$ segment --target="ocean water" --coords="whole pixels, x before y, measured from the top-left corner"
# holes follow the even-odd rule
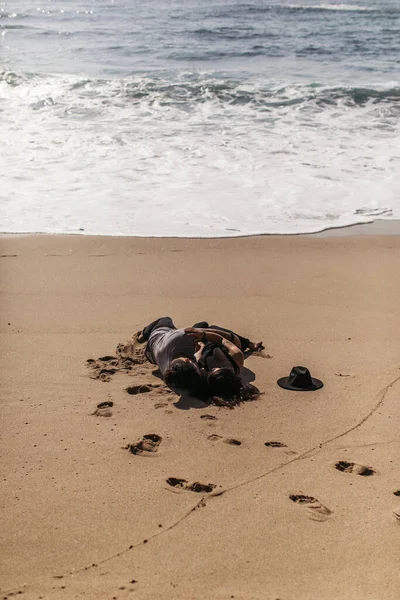
[[[400,0],[337,1],[303,0],[145,0],[0,0],[0,232],[68,232],[88,234],[210,237],[273,233],[285,234],[316,231],[379,219],[400,219]]]

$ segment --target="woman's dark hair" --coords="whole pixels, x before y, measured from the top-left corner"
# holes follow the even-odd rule
[[[221,368],[210,372],[207,378],[208,389],[209,401],[219,406],[224,406],[232,408],[242,402],[255,400],[260,396],[260,392],[253,384],[248,384],[244,386],[240,378],[231,370],[227,368]]]
[[[208,375],[207,380],[210,392],[212,396],[216,396],[224,398],[233,398],[239,396],[242,386],[241,380],[230,368],[220,368],[210,372]]]
[[[176,389],[193,393],[197,391],[201,386],[201,376],[195,363],[182,360],[175,360],[172,366],[165,372],[164,377],[165,383],[174,390]]]

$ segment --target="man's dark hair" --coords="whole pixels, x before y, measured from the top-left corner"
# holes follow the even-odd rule
[[[191,393],[196,392],[201,388],[201,376],[195,363],[181,360],[175,360],[172,366],[164,374],[165,383],[174,390],[179,390],[186,391]]]
[[[221,368],[210,372],[208,375],[207,381],[211,395],[223,398],[234,398],[239,396],[242,389],[242,384],[241,380],[231,369],[225,368]]]

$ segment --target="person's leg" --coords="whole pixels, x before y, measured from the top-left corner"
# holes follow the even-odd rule
[[[215,325],[210,325],[209,328],[218,330],[223,331],[227,333],[235,335],[239,340],[241,344],[241,351],[245,351],[250,348],[249,347],[251,344],[250,340],[241,336],[235,332],[232,331],[232,330]]]
[[[264,349],[263,342],[253,342],[249,339],[242,336],[230,330],[222,328],[217,326],[216,328],[230,333],[237,337],[241,344],[241,349],[243,352],[247,351],[251,352],[255,352]],[[215,328],[214,326],[210,326],[210,328]]]
[[[250,350],[251,352],[259,350],[263,347],[262,342],[258,342],[256,343],[252,342],[247,338],[243,337],[229,329],[225,328],[215,325],[210,325],[205,321],[197,323],[192,327],[202,329],[206,328],[218,330],[226,332],[226,333],[235,335],[239,340],[241,344],[241,350],[243,351]]]
[[[151,333],[156,329],[162,327],[167,327],[172,329],[176,329],[175,325],[170,317],[164,317],[157,319],[145,327],[142,331],[139,336],[139,340],[142,342],[148,341]]]
[[[197,323],[192,326],[194,328],[199,328],[201,329],[210,327],[206,321],[202,321],[202,322]]]

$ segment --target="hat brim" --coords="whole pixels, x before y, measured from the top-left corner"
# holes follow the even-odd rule
[[[296,391],[313,391],[319,389],[323,387],[323,382],[320,380],[316,378],[311,378],[312,383],[312,387],[302,388],[296,387],[289,383],[289,377],[282,377],[284,378],[280,378],[277,382],[279,386],[285,389]]]

